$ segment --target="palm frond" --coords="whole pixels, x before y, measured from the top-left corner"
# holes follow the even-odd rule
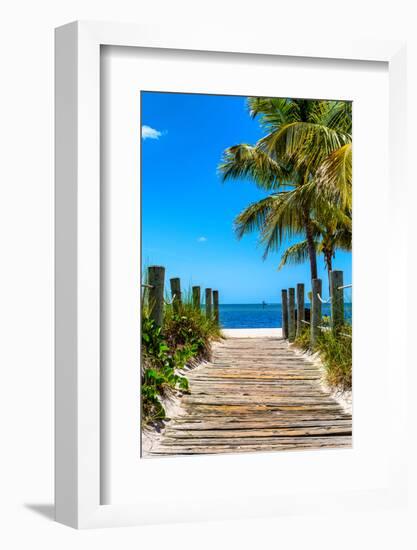
[[[271,251],[278,251],[281,245],[285,240],[293,238],[303,233],[305,229],[303,217],[303,213],[296,202],[292,200],[296,190],[281,192],[275,196],[274,204],[268,213],[260,234],[260,241],[264,246],[264,253],[263,257],[266,258]]]
[[[352,101],[330,101],[330,107],[328,111],[321,121],[322,124],[339,131],[350,134],[352,133]]]
[[[318,166],[334,151],[346,144],[351,142],[351,138],[349,134],[340,132],[322,125],[306,122],[295,122],[284,126],[280,130],[272,132],[263,138],[258,143],[259,149],[270,155],[274,160],[279,159],[285,159],[286,161],[294,162],[296,167],[304,166],[307,171],[314,173]]]
[[[316,193],[337,204],[342,208],[352,209],[352,143],[347,143],[332,152],[322,163],[318,168],[313,183]]]
[[[235,218],[234,225],[236,235],[240,239],[246,234],[256,231],[262,231],[265,225],[266,220],[275,204],[275,195],[271,195],[263,199],[251,204],[246,208]]]
[[[306,115],[301,122],[307,122],[315,124],[324,124],[323,120],[324,121],[328,115],[332,108],[331,102],[326,100],[303,100],[307,103],[308,107]]]
[[[336,248],[346,251],[352,251],[352,231],[347,229],[338,229],[335,235],[334,244]]]
[[[252,118],[260,117],[259,118],[260,125],[268,131],[275,129],[277,129],[286,124],[300,120],[300,112],[299,105],[294,100],[283,98],[253,97],[249,97],[247,101],[249,113]]]
[[[283,185],[288,185],[291,179],[292,171],[291,166],[287,163],[283,163],[280,159],[274,160],[265,152],[255,147],[245,144],[240,144],[229,148],[224,152],[222,160],[218,170],[223,182],[233,179],[248,178],[252,180],[259,187],[263,189],[276,189]]]
[[[303,240],[287,248],[282,255],[278,270],[289,264],[301,264],[308,260],[308,244],[306,240]]]

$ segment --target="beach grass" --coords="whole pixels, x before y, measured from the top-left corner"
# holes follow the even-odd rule
[[[328,385],[338,391],[350,391],[352,387],[352,326],[346,323],[335,332],[330,329],[320,331],[314,350],[311,346],[310,337],[310,329],[308,325],[305,326],[295,340],[294,345],[303,351],[318,353],[325,372],[325,380]]]
[[[160,427],[166,416],[164,402],[188,391],[188,382],[183,370],[197,364],[201,361],[210,359],[212,342],[221,338],[220,327],[213,318],[208,318],[203,310],[193,306],[190,292],[185,292],[182,298],[182,303],[176,306],[166,299],[165,303],[162,328],[156,325],[150,314],[150,305],[143,299],[142,314],[142,361],[141,378],[142,422],[144,426]]]
[[[326,374],[326,380],[329,385],[334,388],[341,391],[346,391],[351,390],[352,386],[352,327],[348,324],[344,324],[336,333],[331,330],[321,331],[317,343],[316,348],[321,358]]]

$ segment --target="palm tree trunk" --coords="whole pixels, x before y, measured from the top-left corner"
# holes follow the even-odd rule
[[[332,256],[333,254],[331,250],[330,251],[326,249],[323,251],[325,258],[325,262],[328,274],[329,296],[330,294],[331,287],[330,284],[330,273],[332,270]]]
[[[308,210],[304,211],[304,223],[306,235],[307,245],[310,263],[311,279],[316,279],[318,275],[317,274],[317,261],[315,243],[314,239],[313,230]]]

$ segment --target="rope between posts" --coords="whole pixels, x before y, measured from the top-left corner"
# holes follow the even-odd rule
[[[329,330],[330,328],[331,327],[321,326],[316,327],[319,328],[321,330]],[[351,338],[353,337],[350,334],[341,332],[340,334],[343,336]],[[302,323],[309,325],[311,325],[311,323],[305,320],[301,320]]]
[[[322,330],[327,330],[331,327],[322,326],[318,326],[316,327]],[[307,325],[311,325],[311,323],[310,322],[305,320],[301,320],[301,322],[307,324]]]
[[[326,300],[324,300],[320,294],[321,293],[317,293],[317,297],[319,301],[323,304],[327,304],[331,302],[332,302],[332,296],[331,296]],[[352,283],[344,285],[335,288],[338,290],[341,290],[349,288],[352,288]],[[323,331],[326,331],[331,330],[331,326],[322,326],[318,325],[317,328]],[[352,338],[352,335],[344,332],[339,332],[339,334],[347,338]],[[306,319],[301,319],[301,323],[311,326],[311,322],[304,320]]]
[[[176,294],[173,294],[171,301],[164,299],[164,303],[167,305],[172,305],[176,297]],[[141,284],[142,287],[151,289],[155,288],[154,285],[151,285],[144,283]]]
[[[321,303],[325,304],[330,303],[332,299],[331,296],[330,296],[328,300],[324,300],[318,292],[317,295],[317,296]],[[342,290],[348,288],[352,288],[352,284],[348,284],[336,288],[339,290]]]
[[[165,299],[164,300],[165,304],[168,305],[172,305],[176,297],[176,296],[175,292],[172,296],[172,297],[171,301],[169,301]]]

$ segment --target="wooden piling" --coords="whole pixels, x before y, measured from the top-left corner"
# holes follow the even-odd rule
[[[165,267],[159,266],[150,266],[148,269],[148,283],[149,287],[148,298],[148,306],[150,314],[150,318],[154,320],[157,326],[162,326],[163,321],[164,299],[164,291]]]
[[[210,288],[206,288],[205,291],[205,302],[206,316],[211,319],[212,313],[212,289]]]
[[[296,333],[297,337],[301,335],[303,328],[305,317],[305,289],[303,283],[297,283],[297,322]]]
[[[282,297],[282,301],[281,299],[282,307],[282,335],[284,339],[288,339],[288,294],[286,289],[281,290]]]
[[[170,281],[171,295],[173,308],[175,313],[178,313],[181,305],[182,303],[180,278],[171,278]]]
[[[331,307],[331,322],[332,330],[336,331],[340,329],[344,322],[344,298],[343,283],[343,271],[331,271],[330,274]]]
[[[315,347],[320,329],[319,327],[321,323],[322,311],[322,305],[319,296],[321,297],[322,291],[322,279],[313,279],[312,282],[311,312],[310,321],[310,339],[312,350]]]
[[[214,319],[217,324],[219,324],[219,294],[218,290],[213,290],[213,294],[212,292],[213,298],[213,305]]]
[[[193,307],[198,310],[200,309],[201,305],[201,291],[200,286],[193,286],[192,289],[192,295]]]
[[[289,297],[288,304],[288,338],[289,342],[294,342],[296,333],[295,316],[295,288],[288,288],[288,299]]]

